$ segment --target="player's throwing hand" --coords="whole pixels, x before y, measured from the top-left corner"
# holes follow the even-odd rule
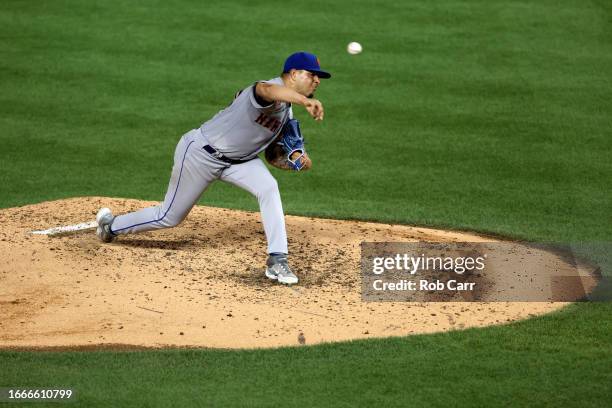
[[[324,111],[322,103],[319,100],[315,99],[308,99],[304,106],[308,112],[314,119],[319,121],[323,119],[324,115]]]

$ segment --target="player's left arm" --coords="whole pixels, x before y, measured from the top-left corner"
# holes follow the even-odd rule
[[[294,165],[289,162],[287,155],[281,144],[275,142],[266,147],[265,154],[266,161],[275,167],[284,170],[290,170],[295,171]],[[301,161],[302,165],[301,171],[309,170],[312,166],[312,161],[305,151],[299,159]],[[301,152],[294,152],[292,155],[291,160],[295,160],[300,156]]]

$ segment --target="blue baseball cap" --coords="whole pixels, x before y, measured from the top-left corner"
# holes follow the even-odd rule
[[[332,77],[329,73],[321,70],[319,60],[315,55],[307,52],[297,52],[289,56],[286,60],[284,66],[283,73],[288,73],[291,69],[302,70],[306,70],[315,74],[320,78],[325,79]]]

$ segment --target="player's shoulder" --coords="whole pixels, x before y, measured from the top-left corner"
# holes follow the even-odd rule
[[[264,80],[260,80],[256,81],[254,85],[255,85],[258,83],[265,83],[270,84],[283,85],[283,81],[282,81],[281,77],[275,77],[275,78]]]
[[[250,90],[251,92],[255,92],[255,91],[257,84],[262,83],[271,84],[282,85],[283,83],[281,77],[277,77],[275,78],[263,80],[259,80],[255,81],[244,88],[239,90],[235,93],[234,98],[235,99],[242,95],[243,94],[248,94],[246,91]]]
[[[270,102],[264,99],[258,92],[261,92],[261,87],[258,91],[257,85],[261,83],[269,84],[282,85],[284,84],[281,77],[275,77],[275,78],[264,80],[260,80],[255,82],[247,89],[251,88],[251,92],[248,92],[248,94],[254,107],[258,109],[262,109],[266,111],[270,111],[279,112],[288,108],[292,105],[284,102]]]

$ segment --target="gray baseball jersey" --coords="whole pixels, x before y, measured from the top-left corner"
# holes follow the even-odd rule
[[[234,159],[248,159],[254,157],[265,149],[278,135],[286,122],[293,117],[291,104],[282,102],[275,102],[263,107],[255,94],[255,83],[240,92],[229,106],[219,112],[212,118],[203,124],[200,129],[206,141],[225,156]],[[279,85],[283,85],[282,79],[278,77],[267,81],[260,81]]]

